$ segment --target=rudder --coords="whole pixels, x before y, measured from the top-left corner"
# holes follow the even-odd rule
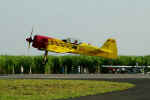
[[[100,49],[103,51],[104,51],[105,54],[104,55],[108,58],[116,59],[118,56],[118,52],[117,47],[116,40],[112,38],[109,38]]]

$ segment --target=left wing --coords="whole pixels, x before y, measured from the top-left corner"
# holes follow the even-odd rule
[[[58,39],[52,39],[48,41],[48,43],[47,50],[52,52],[61,53],[68,53],[73,51],[74,49],[72,47],[73,45],[69,43],[64,42]]]

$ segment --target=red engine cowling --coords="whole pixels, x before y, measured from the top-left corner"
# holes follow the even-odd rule
[[[34,36],[34,37],[32,45],[33,47],[41,50],[43,49],[47,49],[46,48],[48,44],[48,40],[51,39],[52,39],[52,38],[45,36],[38,35]]]

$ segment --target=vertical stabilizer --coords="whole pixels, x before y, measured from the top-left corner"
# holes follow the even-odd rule
[[[102,54],[103,57],[115,59],[117,58],[118,54],[116,40],[115,39],[109,38],[100,49],[101,49],[103,53]]]

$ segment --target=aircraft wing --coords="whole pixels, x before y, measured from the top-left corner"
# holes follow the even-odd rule
[[[53,45],[49,45],[47,48],[48,51],[59,53],[67,53],[71,52],[71,49],[64,47]]]
[[[97,50],[100,52],[111,53],[112,53],[112,51],[108,49],[101,49],[103,48]]]

